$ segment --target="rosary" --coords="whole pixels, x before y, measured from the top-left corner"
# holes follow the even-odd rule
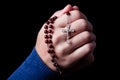
[[[63,75],[63,71],[61,67],[59,65],[56,60],[56,54],[54,48],[55,50],[55,48],[52,41],[52,36],[54,32],[54,25],[53,27],[54,21],[59,17],[55,16],[51,18],[45,23],[44,29],[46,29],[44,31],[45,35],[44,36],[46,45],[47,43],[48,51],[47,52],[51,55],[52,59],[51,61],[52,61],[54,66],[55,66],[58,73],[62,76]],[[67,20],[66,29],[63,29],[62,32],[65,33],[66,33],[66,41],[68,45],[70,43],[69,38],[69,33],[74,32],[76,31],[72,29],[70,29],[70,20],[69,22],[70,18],[69,20],[70,16],[70,13],[69,12],[65,14],[67,15]]]

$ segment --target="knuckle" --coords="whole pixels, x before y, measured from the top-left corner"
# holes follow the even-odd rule
[[[80,27],[79,28],[83,30],[81,31],[85,31],[89,28],[87,27],[89,26],[84,26],[83,23],[84,22],[83,19],[79,19],[79,21],[78,19],[76,24]],[[84,24],[86,25],[86,23]]]
[[[65,51],[65,47],[64,49],[63,47],[58,45],[57,47],[56,45],[56,54],[58,57],[62,57]]]
[[[56,41],[60,39],[60,35],[56,35],[55,37],[54,35],[54,40]]]
[[[77,18],[81,18],[81,14],[80,11],[76,10],[75,9],[75,14]]]
[[[58,40],[61,38],[58,36],[54,36],[53,39],[54,45],[58,44]]]
[[[70,12],[72,13],[71,17],[76,20],[76,19],[80,19],[81,17],[80,11],[76,10]]]
[[[53,44],[56,45],[60,43],[63,39],[62,37],[63,35],[62,34],[58,34],[58,32],[55,32],[54,36],[53,34],[53,38],[52,41],[53,39]]]
[[[84,35],[87,40],[90,40],[91,38],[91,33],[87,31],[86,32],[85,30]]]
[[[86,19],[87,21],[87,18],[83,13],[78,10],[74,10],[74,16],[75,16],[79,19]]]
[[[82,26],[86,28],[87,28],[88,25],[86,20],[84,19],[80,19],[81,23],[81,27]]]
[[[88,28],[89,27],[88,29],[91,31],[93,31],[93,27],[92,22],[91,24],[88,20],[88,26],[89,24]]]
[[[90,51],[91,53],[92,51],[94,48],[94,47],[93,43],[88,43],[86,46],[86,50],[89,54]]]
[[[88,21],[84,19],[80,19],[79,22],[80,22],[80,26],[84,29],[82,30],[93,31],[93,25]]]

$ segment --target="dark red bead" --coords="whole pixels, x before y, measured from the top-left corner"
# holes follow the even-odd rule
[[[62,69],[58,66],[60,65],[57,65],[56,70],[59,71]]]
[[[53,18],[50,18],[49,21],[51,23],[53,23]]]
[[[55,51],[53,50],[51,50],[51,53],[55,53]]]
[[[53,48],[55,47],[51,44],[50,43],[49,48]]]
[[[46,25],[45,24],[44,29],[48,29],[48,25]]]
[[[51,54],[51,57],[54,58],[57,56],[55,54]]]
[[[55,60],[53,59],[50,61],[55,62]]]
[[[52,40],[48,40],[48,43],[52,43]]]
[[[45,43],[48,44],[50,42],[47,40],[45,40]]]
[[[53,20],[56,20],[57,18],[57,16],[55,16],[54,15]]]
[[[52,64],[56,67],[58,67],[58,64],[56,63]]]
[[[48,33],[53,33],[53,30],[49,30]]]
[[[53,24],[54,22],[52,19],[51,23]]]
[[[48,30],[44,30],[44,33],[47,34],[48,34]]]
[[[59,68],[59,64],[56,68],[56,69],[59,73],[61,76],[62,72],[62,71],[60,67]]]
[[[49,25],[50,24],[49,20],[45,23]]]
[[[65,13],[68,15],[70,15],[70,12]]]
[[[52,25],[57,18],[57,16],[55,16],[51,18],[47,21],[45,26],[44,27],[45,31],[44,29],[45,36],[44,34],[45,42],[48,46],[48,52],[51,56],[52,58],[51,62],[52,61],[54,66],[55,66],[57,71],[61,74],[61,72],[62,74],[61,69],[58,64],[55,60],[56,57],[57,59],[57,56],[55,54],[54,47],[52,43],[52,35],[54,32],[54,26]],[[70,13],[67,13],[67,15],[70,15]]]
[[[61,70],[57,67],[56,70],[59,71]]]
[[[47,50],[49,51],[47,52],[51,54],[51,50]]]
[[[50,50],[49,48],[48,53],[52,54],[53,52],[54,54],[54,50]]]
[[[49,25],[49,28],[54,29],[53,25]]]
[[[48,38],[52,39],[52,35],[48,35]]]
[[[47,39],[49,38],[48,35],[45,35],[44,38]]]

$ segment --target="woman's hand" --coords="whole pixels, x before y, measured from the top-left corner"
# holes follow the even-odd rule
[[[52,37],[53,44],[55,48],[55,53],[57,57],[57,63],[64,69],[69,69],[74,67],[73,71],[80,69],[85,66],[93,62],[94,60],[93,52],[95,48],[96,44],[95,39],[96,41],[96,37],[92,31],[93,31],[93,27],[91,23],[88,21],[86,16],[81,12],[80,12],[78,7],[76,6],[67,5],[64,9],[58,11],[53,14],[52,17],[55,16],[59,17],[55,20],[54,24],[54,30],[53,39]],[[54,71],[56,71],[56,69],[51,61],[52,58],[51,57],[48,53],[47,51],[48,49],[46,43],[45,45],[44,32],[44,28],[45,24],[44,24],[40,31],[39,31],[35,47],[39,55],[43,61],[48,67]],[[66,29],[66,21],[68,16],[65,14],[68,12],[70,12],[69,20],[70,28],[71,29],[76,31],[70,33],[69,35],[69,39],[70,43],[66,43],[66,37],[67,37],[66,33],[62,32],[62,30]]]

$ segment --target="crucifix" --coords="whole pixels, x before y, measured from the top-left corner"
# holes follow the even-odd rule
[[[67,16],[67,20],[66,29],[63,29],[62,32],[65,33],[66,33],[67,38],[66,42],[69,44],[70,42],[69,37],[70,39],[70,34],[71,32],[75,32],[75,30],[74,29],[70,29],[71,25],[70,24],[70,20],[69,22],[70,18],[70,13],[68,11]]]

